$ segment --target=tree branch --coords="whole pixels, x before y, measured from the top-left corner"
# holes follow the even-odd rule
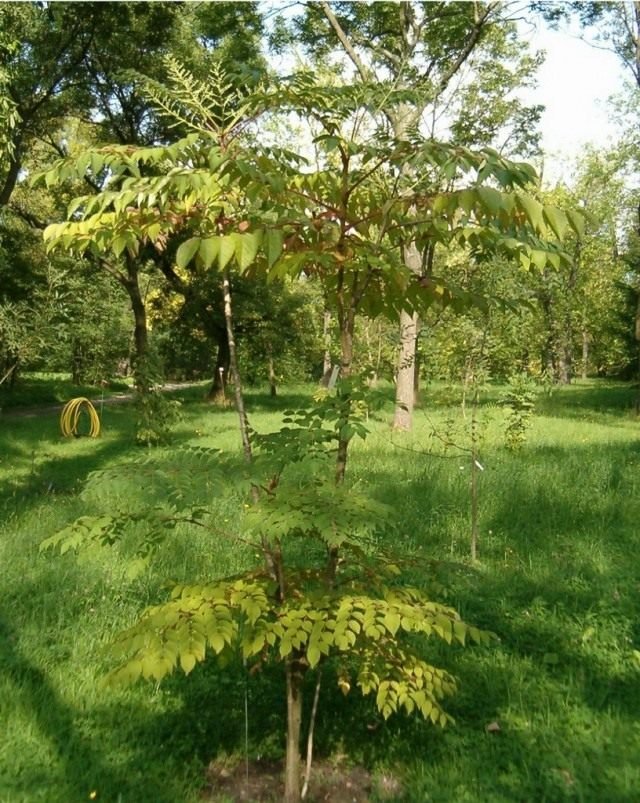
[[[360,58],[348,37],[327,2],[321,2],[320,7],[331,26],[334,30],[345,51],[353,63],[364,82],[375,80],[375,76],[372,70],[369,69]]]
[[[492,2],[487,5],[482,14],[476,16],[471,34],[465,45],[454,62],[441,78],[438,83],[433,99],[435,101],[446,89],[450,81],[463,65],[472,52],[480,37],[490,16],[493,12],[499,6],[499,2]]]

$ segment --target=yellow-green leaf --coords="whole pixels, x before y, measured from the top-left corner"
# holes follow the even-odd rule
[[[222,270],[226,267],[233,256],[236,248],[234,237],[233,235],[220,237],[218,259],[219,268]]]
[[[194,655],[190,653],[184,653],[180,655],[180,663],[183,670],[185,674],[189,674],[194,668],[196,663],[196,659]]]
[[[238,265],[241,270],[247,269],[255,260],[262,238],[260,230],[255,232],[237,233],[232,234],[235,244],[235,257]]]
[[[543,213],[545,219],[558,239],[562,239],[566,231],[568,224],[567,215],[560,209],[550,206],[552,207],[545,207]]]
[[[220,237],[209,237],[201,240],[198,251],[198,255],[204,266],[207,269],[211,268],[218,255],[220,244]]]
[[[199,248],[200,244],[200,238],[196,237],[195,238],[191,238],[181,244],[177,250],[176,257],[176,266],[181,269],[186,267],[192,260]]]
[[[517,196],[519,206],[526,216],[532,227],[537,230],[544,230],[543,207],[539,202],[530,196],[522,193]]]
[[[265,249],[268,267],[271,268],[275,263],[282,253],[284,236],[281,230],[277,229],[270,229],[265,232]]]

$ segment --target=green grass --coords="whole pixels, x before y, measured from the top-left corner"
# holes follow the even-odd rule
[[[621,383],[587,382],[541,397],[525,446],[516,453],[504,448],[504,411],[496,403],[501,389],[492,389],[481,409],[480,562],[469,562],[469,460],[465,452],[443,448],[432,431],[447,432],[462,446],[468,446],[468,426],[445,387],[429,388],[412,434],[391,434],[389,401],[370,418],[370,438],[354,445],[350,471],[359,485],[397,511],[397,531],[390,537],[402,553],[423,556],[436,571],[443,600],[457,607],[467,620],[495,631],[502,641],[494,649],[430,647],[430,654],[458,676],[461,690],[448,706],[457,723],[444,731],[400,715],[382,723],[369,700],[340,694],[326,677],[315,737],[319,754],[342,753],[375,769],[391,769],[405,781],[405,801],[585,801],[630,802],[640,799],[640,629],[640,425],[632,413],[635,389]],[[271,757],[281,754],[284,711],[279,677],[271,671],[248,676],[241,665],[222,670],[213,663],[197,667],[188,679],[177,675],[157,688],[149,683],[118,691],[100,682],[110,665],[105,647],[116,632],[132,621],[142,605],[162,598],[164,581],[205,577],[249,565],[253,555],[236,545],[195,532],[176,532],[147,573],[128,577],[126,557],[114,550],[93,551],[79,558],[38,554],[38,543],[74,518],[101,508],[150,498],[152,491],[141,483],[109,485],[79,496],[88,472],[121,463],[141,451],[132,445],[133,419],[126,405],[104,409],[102,438],[61,440],[55,414],[31,418],[0,417],[0,566],[0,803],[71,803],[90,799],[128,803],[190,803],[199,799],[204,766],[215,755],[242,751],[245,687],[249,696],[251,753]],[[235,412],[201,404],[196,391],[182,392],[184,417],[175,434],[175,444],[197,444],[239,451]],[[310,389],[291,388],[277,400],[253,390],[247,395],[252,424],[261,432],[278,428],[282,410],[303,402]],[[242,497],[221,500],[216,517],[233,529]],[[422,564],[416,561],[415,581],[421,580]],[[486,732],[497,721],[500,731]]]

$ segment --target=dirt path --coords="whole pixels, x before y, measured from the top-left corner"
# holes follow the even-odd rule
[[[66,404],[60,402],[59,404],[45,405],[30,407],[15,408],[6,410],[0,410],[0,420],[8,418],[28,418],[50,413],[60,412]],[[113,405],[132,401],[133,397],[133,392],[124,393],[124,392],[103,397],[95,397],[89,400],[97,407],[103,405]],[[167,383],[161,387],[161,392],[170,392],[197,386],[201,384],[200,382],[193,382],[189,383]]]

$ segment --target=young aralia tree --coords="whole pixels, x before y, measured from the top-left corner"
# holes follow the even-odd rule
[[[104,147],[56,164],[44,177],[48,185],[89,171],[109,176],[103,193],[74,201],[67,222],[49,227],[45,234],[50,247],[144,258],[155,249],[171,256],[180,270],[194,261],[198,270],[219,272],[223,289],[250,503],[244,517],[242,537],[261,553],[263,563],[241,576],[176,588],[168,602],[150,609],[116,641],[122,662],[113,677],[129,681],[142,677],[160,679],[180,666],[187,673],[210,654],[223,655],[239,645],[247,661],[281,661],[284,668],[287,708],[285,801],[293,803],[302,795],[300,747],[304,676],[329,661],[337,662],[340,688],[347,693],[354,682],[364,694],[373,693],[384,717],[402,709],[444,725],[449,719],[441,700],[456,689],[452,675],[425,662],[411,634],[440,638],[448,643],[489,642],[492,636],[464,623],[454,610],[403,584],[399,565],[379,546],[394,514],[353,491],[346,478],[348,450],[353,436],[365,436],[362,383],[352,374],[355,322],[357,314],[397,316],[399,310],[420,310],[436,301],[460,306],[474,300],[436,276],[421,279],[406,268],[402,246],[412,242],[425,252],[436,244],[462,243],[474,259],[496,251],[516,258],[524,266],[560,263],[565,258],[555,238],[581,221],[575,214],[541,206],[525,189],[535,176],[530,166],[511,163],[489,149],[478,153],[420,138],[398,139],[379,129],[363,143],[356,135],[376,104],[406,101],[406,94],[388,86],[318,87],[308,74],[297,75],[277,86],[238,95],[218,71],[205,86],[172,62],[173,89],[147,86],[155,102],[191,133],[169,146],[149,148]],[[308,409],[288,414],[279,433],[265,437],[251,432],[245,413],[235,355],[229,270],[275,278],[306,276],[320,281],[340,331],[341,378],[336,392]],[[323,129],[314,142],[326,161],[314,169],[299,153],[262,145],[245,131],[262,114],[277,111],[315,118]],[[82,519],[44,543],[65,550],[93,540],[110,543],[117,539],[127,515]],[[174,510],[162,517],[168,525],[184,519],[208,526],[211,516],[204,505],[185,511],[183,494],[176,490]],[[201,478],[225,480],[220,457],[196,454],[199,474],[186,474],[190,488]],[[441,171],[455,190],[433,193],[430,174]],[[140,544],[146,554],[157,535]]]

